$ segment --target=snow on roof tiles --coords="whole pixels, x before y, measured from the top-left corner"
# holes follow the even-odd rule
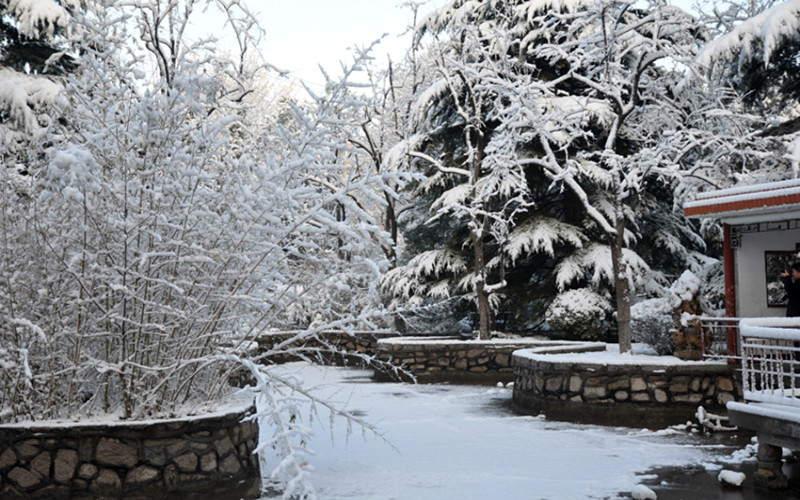
[[[787,210],[800,209],[800,179],[791,180],[743,186],[698,194],[696,201],[688,202],[684,205],[684,216],[691,217],[716,216],[746,211],[752,213],[760,210],[782,208]]]

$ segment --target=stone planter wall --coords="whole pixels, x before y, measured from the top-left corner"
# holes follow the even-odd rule
[[[601,424],[607,416],[612,422],[626,412],[632,417],[651,417],[679,421],[693,415],[697,407],[701,405],[708,409],[724,409],[726,402],[741,398],[741,383],[733,369],[725,363],[701,362],[683,362],[679,364],[648,364],[644,355],[641,363],[607,364],[600,362],[580,362],[573,356],[566,357],[542,355],[531,355],[529,351],[520,351],[513,357],[514,375],[513,400],[516,408],[530,412],[544,412],[557,418],[564,416],[586,417]]]
[[[304,355],[323,363],[338,365],[367,365],[358,354],[374,355],[377,349],[378,341],[385,338],[399,337],[399,333],[389,332],[357,332],[351,335],[341,332],[323,332],[318,335],[330,345],[324,345],[314,338],[303,338],[293,341],[268,357],[269,362],[277,364],[303,359],[296,353],[292,353],[291,349],[302,349]],[[297,334],[292,332],[280,332],[263,335],[258,340],[260,354],[268,354],[271,349],[280,344],[290,340]],[[328,346],[334,346],[334,351]]]
[[[253,409],[240,404],[240,410],[183,420],[101,424],[0,425],[0,497],[4,500],[27,499],[146,499],[166,498],[181,492],[194,492],[192,498],[219,498],[219,491],[240,492],[241,497],[254,498],[258,493],[260,481],[258,459],[253,453],[257,444],[259,426],[253,421],[241,422]]]
[[[443,381],[464,382],[483,382],[487,383],[508,382],[513,381],[512,354],[516,349],[547,346],[552,349],[566,348],[573,349],[605,349],[604,344],[595,344],[518,339],[514,340],[498,339],[484,341],[476,340],[462,340],[450,337],[401,337],[394,339],[386,339],[378,342],[377,358],[381,361],[398,368],[407,373],[397,372],[388,372],[384,369],[376,369],[376,377],[386,379],[405,380],[410,379],[409,374],[421,382],[439,382]]]

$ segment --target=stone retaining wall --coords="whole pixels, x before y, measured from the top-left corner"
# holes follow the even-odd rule
[[[401,369],[421,382],[438,382],[442,381],[463,382],[483,382],[487,383],[508,382],[513,381],[512,354],[515,350],[540,346],[548,346],[552,349],[566,348],[571,349],[605,349],[605,344],[594,344],[526,339],[461,340],[453,337],[402,337],[393,339],[385,339],[378,342],[377,359]],[[411,377],[399,372],[388,372],[384,369],[376,369],[376,378],[405,380]]]
[[[723,409],[726,403],[741,397],[741,383],[733,368],[725,363],[705,362],[681,362],[677,364],[648,364],[645,356],[641,356],[643,362],[619,364],[576,360],[577,356],[568,357],[541,355],[531,355],[529,351],[520,351],[513,357],[514,375],[513,402],[517,408],[531,412],[543,412],[556,418],[563,416],[580,420],[584,417],[600,424],[608,417],[612,422],[619,417],[621,409],[628,409],[631,416],[679,421],[693,415],[699,405],[709,409]]]
[[[399,337],[399,333],[391,332],[357,332],[353,334],[349,334],[342,332],[323,332],[318,335],[327,345],[312,337],[299,338],[279,349],[273,354],[269,354],[270,350],[282,343],[289,341],[296,336],[297,332],[279,332],[259,336],[258,341],[260,354],[268,354],[269,362],[278,364],[302,359],[300,353],[321,363],[340,365],[368,365],[360,355],[374,355],[377,349],[378,341],[385,338]]]
[[[0,497],[4,500],[27,499],[146,499],[166,498],[180,492],[194,492],[191,498],[218,498],[219,491],[240,492],[240,497],[255,498],[258,494],[260,480],[258,460],[254,453],[258,437],[258,423],[242,420],[253,412],[253,408],[240,405],[238,410],[201,417],[147,422],[101,424],[0,425]]]

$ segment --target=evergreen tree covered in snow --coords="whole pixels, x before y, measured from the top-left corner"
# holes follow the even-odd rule
[[[420,28],[430,35],[428,58],[434,79],[417,101],[415,116],[425,134],[414,164],[429,177],[417,186],[419,203],[405,215],[408,254],[402,266],[387,276],[390,288],[401,297],[449,297],[474,290],[480,267],[475,251],[474,228],[482,229],[477,214],[498,224],[480,234],[492,310],[512,310],[529,328],[546,316],[568,333],[582,329],[576,314],[557,314],[563,307],[546,308],[556,294],[578,289],[608,301],[627,339],[628,308],[633,295],[661,295],[671,280],[687,268],[697,272],[710,262],[704,253],[718,234],[689,224],[682,216],[681,199],[704,186],[723,187],[746,179],[785,175],[788,161],[772,153],[777,141],[761,134],[759,117],[746,114],[738,95],[708,81],[685,86],[686,71],[705,42],[705,30],[690,14],[662,3],[516,1],[454,2],[434,13]],[[614,326],[609,313],[596,333]],[[477,160],[481,168],[467,168]],[[471,184],[485,188],[472,191]]]
[[[34,144],[41,139],[42,130],[53,120],[51,107],[61,87],[61,79],[57,77],[75,68],[76,59],[71,50],[69,35],[73,30],[71,16],[81,8],[80,2],[69,0],[33,0],[29,1],[0,1],[0,147],[3,151],[0,158],[7,167],[15,168],[23,175],[27,173],[27,159],[31,156],[26,150],[28,144]]]
[[[704,71],[708,71],[713,79],[730,85],[738,91],[750,109],[769,118],[789,119],[798,117],[798,104],[800,100],[800,68],[797,63],[800,49],[800,3],[791,0],[782,2],[770,1],[726,2],[714,5],[710,13],[706,8],[704,18],[713,24],[718,36],[704,47],[698,61]]]
[[[641,293],[656,293],[684,268],[700,266],[704,241],[683,218],[675,201],[676,190],[687,190],[681,172],[693,166],[690,176],[702,176],[715,139],[703,112],[720,104],[713,91],[678,96],[676,66],[692,60],[701,29],[692,17],[680,10],[657,3],[644,8],[623,2],[455,1],[432,15],[421,27],[432,36],[429,58],[438,77],[418,99],[418,116],[428,134],[415,164],[430,176],[417,187],[424,194],[413,227],[420,234],[438,234],[436,240],[408,245],[419,251],[388,277],[395,293],[404,296],[450,296],[480,281],[474,234],[480,234],[485,256],[485,283],[494,295],[494,310],[527,302],[528,311],[518,306],[515,313],[534,325],[556,293],[581,288],[617,305],[629,303],[629,286]],[[542,298],[538,312],[531,309],[535,296]],[[602,329],[611,327],[611,315],[604,319]],[[433,209],[425,222],[426,207]]]

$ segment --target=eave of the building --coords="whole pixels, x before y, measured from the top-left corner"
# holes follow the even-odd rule
[[[800,218],[800,179],[737,187],[733,188],[702,193],[695,200],[684,205],[684,216],[691,218],[715,217],[732,224],[746,224],[756,222],[771,221]]]

